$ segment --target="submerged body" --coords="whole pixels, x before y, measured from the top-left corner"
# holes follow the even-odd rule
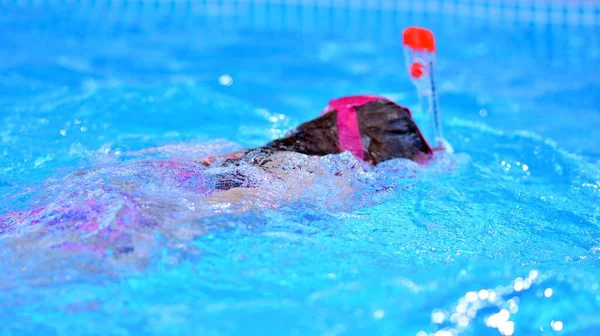
[[[333,184],[341,197],[351,197],[353,182],[343,170],[361,169],[360,165],[375,165],[394,158],[402,158],[422,162],[430,158],[433,152],[415,124],[409,110],[381,97],[371,96],[360,96],[335,99],[320,117],[301,125],[284,137],[273,141],[259,148],[236,152],[231,154],[184,162],[168,161],[143,161],[117,167],[101,167],[73,174],[54,186],[61,201],[50,201],[34,209],[10,214],[0,219],[0,234],[9,234],[14,231],[31,231],[29,238],[33,240],[44,238],[48,246],[70,249],[87,249],[102,253],[109,249],[118,253],[130,253],[144,232],[150,233],[157,227],[181,227],[173,223],[191,222],[220,213],[242,212],[261,207],[276,207],[283,202],[296,200],[307,193],[307,187],[325,183]],[[334,172],[315,158],[341,153],[348,150],[359,159],[357,163]],[[177,230],[168,234],[196,235],[204,233],[205,227],[195,227],[193,231]],[[94,186],[85,190],[80,189],[81,179]],[[176,189],[177,197],[170,195]],[[148,181],[157,181],[155,186]]]

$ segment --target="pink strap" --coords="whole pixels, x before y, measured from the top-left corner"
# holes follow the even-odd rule
[[[335,99],[330,101],[329,104],[321,114],[325,114],[335,110],[337,113],[337,125],[340,151],[349,151],[356,156],[364,160],[364,149],[361,140],[357,113],[355,107],[360,106],[378,100],[386,98],[373,95],[362,95],[360,96],[351,96]]]

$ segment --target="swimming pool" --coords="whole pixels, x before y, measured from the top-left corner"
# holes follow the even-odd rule
[[[574,14],[591,19],[571,20],[567,4],[546,16],[513,14],[506,19],[487,8],[480,18],[470,0],[464,13],[459,2],[447,2],[453,13],[425,6],[393,10],[392,5],[330,5],[259,1],[145,2],[26,2],[0,1],[0,108],[0,185],[2,232],[0,244],[0,334],[97,335],[272,335],[451,335],[545,334],[592,335],[600,333],[600,109],[598,65],[600,50],[597,7],[575,7]],[[132,182],[137,196],[156,206],[147,212],[160,219],[187,215],[202,203],[194,199],[193,184],[183,185],[157,177],[154,168],[140,163],[168,158],[184,165],[199,157],[262,144],[319,113],[331,97],[367,92],[380,93],[416,109],[416,94],[405,73],[399,38],[402,28],[415,24],[432,28],[438,39],[440,101],[446,134],[457,152],[426,168],[398,160],[369,171],[348,168],[354,160],[348,155],[322,159],[319,165],[353,183],[354,193],[346,195],[327,179],[306,188],[300,201],[236,214],[223,210],[221,215],[179,222],[175,227],[128,228],[128,244],[135,247],[134,253],[110,253],[52,248],[59,242],[97,240],[94,230],[80,232],[62,228],[52,216],[40,217],[38,209],[79,209],[73,214],[109,225],[127,203],[118,197]],[[101,204],[85,203],[93,195]]]

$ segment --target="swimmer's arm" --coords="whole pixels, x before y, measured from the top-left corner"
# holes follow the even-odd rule
[[[266,160],[258,163],[260,167],[286,182],[270,189],[269,186],[254,188],[235,187],[205,199],[206,204],[215,205],[223,205],[234,212],[244,212],[256,207],[276,208],[283,204],[295,202],[301,199],[318,199],[322,196],[317,188],[323,182],[330,185],[331,197],[341,201],[354,193],[352,185],[344,176],[333,176],[329,173],[323,172],[318,160],[309,158],[305,161],[303,166],[296,169],[285,169],[281,168],[289,157],[289,153],[275,152],[268,155]],[[305,173],[299,173],[300,169]],[[323,181],[325,177],[328,181]]]
[[[224,191],[205,199],[205,203],[211,205],[223,205],[231,211],[241,213],[245,212],[254,208],[276,208],[283,204],[297,201],[302,198],[313,199],[317,199],[321,197],[318,191],[314,193],[315,185],[319,182],[313,177],[307,177],[301,178],[294,176],[294,183],[288,184],[288,188],[282,189],[252,188],[237,187]],[[346,180],[340,177],[334,180],[332,186],[332,197],[341,201],[354,194],[353,186]]]
[[[221,203],[238,204],[242,202],[250,202],[255,203],[261,199],[263,194],[265,190],[261,188],[253,188],[236,187],[220,192],[217,194],[206,199],[205,203],[213,205]]]
[[[253,188],[235,187],[205,199],[205,203],[211,205],[222,205],[229,210],[235,212],[242,213],[255,208],[276,208],[283,202],[290,202],[298,199],[301,193],[288,190],[285,192],[280,192],[263,188]]]

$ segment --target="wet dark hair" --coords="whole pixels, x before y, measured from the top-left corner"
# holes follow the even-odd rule
[[[361,141],[365,149],[364,156],[365,161],[375,165],[381,162],[396,158],[416,159],[423,155],[428,155],[433,153],[412,118],[409,110],[386,99],[380,99],[356,107],[358,118]],[[315,119],[299,126],[287,136],[275,140],[262,147],[246,151],[240,157],[226,159],[218,164],[236,168],[232,171],[214,176],[216,189],[225,190],[237,187],[254,187],[253,181],[243,172],[237,169],[243,161],[247,162],[255,166],[260,167],[271,161],[271,155],[275,152],[290,151],[308,155],[321,156],[340,153],[337,124],[337,111],[334,110]]]
[[[401,158],[414,159],[420,155],[433,153],[413,120],[409,110],[386,99],[379,99],[357,107],[360,134],[365,150],[365,161],[375,164],[395,158]],[[309,155],[323,156],[342,152],[338,144],[337,113],[335,110],[318,118],[301,125],[288,136],[275,140],[262,147],[261,151],[292,151]]]

